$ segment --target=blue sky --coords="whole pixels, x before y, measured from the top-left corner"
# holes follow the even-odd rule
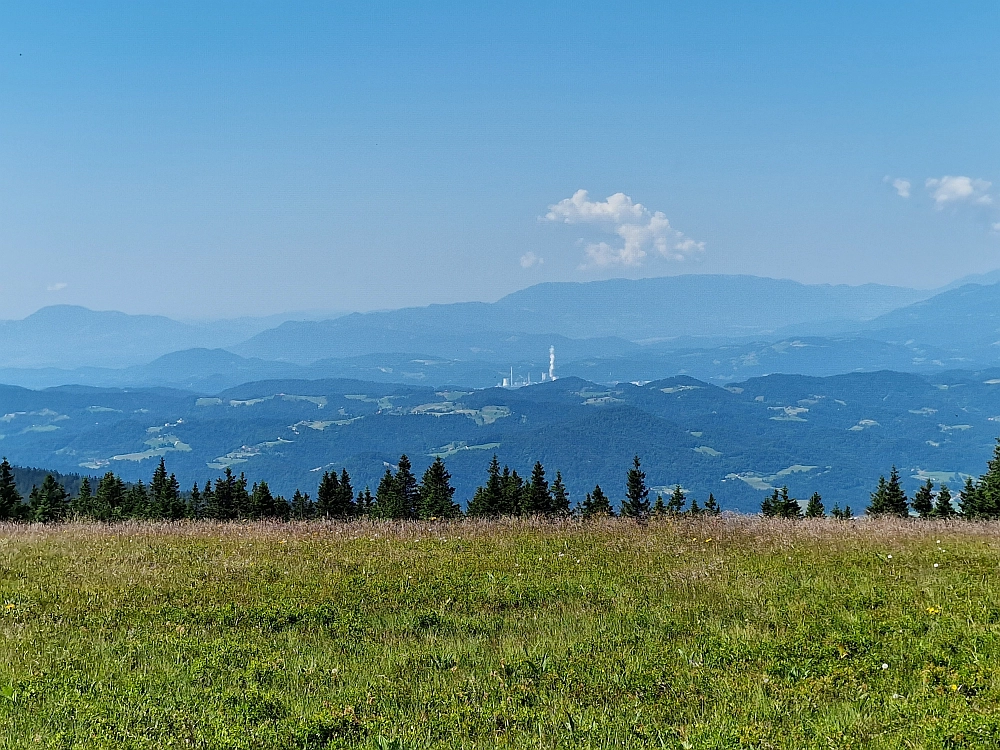
[[[488,300],[540,281],[686,273],[749,273],[831,283],[877,282],[930,287],[1000,266],[1000,44],[1000,6],[994,3],[775,3],[252,3],[27,3],[0,9],[0,315],[16,318],[54,302],[192,317],[263,314],[293,309],[368,309],[475,299]]]

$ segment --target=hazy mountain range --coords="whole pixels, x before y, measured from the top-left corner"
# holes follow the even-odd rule
[[[538,285],[491,303],[438,305],[317,320],[247,319],[200,324],[72,307],[46,308],[23,320],[0,323],[0,383],[0,448],[15,464],[98,474],[111,469],[130,479],[147,478],[160,455],[189,487],[231,466],[254,479],[267,478],[278,491],[312,490],[323,468],[346,466],[361,486],[375,484],[385,467],[406,451],[419,469],[436,455],[445,456],[463,500],[472,492],[493,452],[524,474],[536,459],[563,473],[576,496],[600,482],[616,498],[624,469],[634,452],[643,455],[653,486],[681,484],[702,498],[713,491],[726,507],[751,511],[770,488],[787,484],[799,495],[818,490],[831,500],[861,505],[879,474],[898,463],[911,489],[926,476],[955,483],[982,470],[1000,425],[1000,285],[971,283],[933,292],[874,285],[856,287],[812,285],[742,276],[683,276],[662,279]],[[504,378],[537,384],[549,367],[549,347],[555,347],[557,380],[530,387],[495,388]]]
[[[850,371],[886,369],[921,372],[1000,365],[1000,285],[967,284],[938,293],[880,285],[848,286],[816,285],[747,276],[688,275],[653,279],[541,284],[509,295],[494,303],[463,303],[348,315],[323,320],[287,320],[295,314],[194,324],[153,316],[136,316],[65,306],[45,308],[22,320],[0,323],[0,381],[34,388],[73,383],[114,387],[168,386],[209,393],[258,379],[347,377],[379,382],[486,387],[512,375],[517,382],[537,381],[547,369],[549,346],[555,346],[558,375],[576,375],[598,382],[642,381],[683,373],[717,384],[777,372],[825,376]]]

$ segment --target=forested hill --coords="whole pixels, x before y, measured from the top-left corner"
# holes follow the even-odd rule
[[[384,471],[406,453],[418,475],[439,455],[444,459],[457,487],[456,501],[465,503],[482,480],[493,453],[525,477],[538,460],[551,472],[561,471],[573,499],[600,483],[616,502],[624,492],[623,475],[635,453],[641,456],[651,485],[663,492],[678,483],[702,500],[712,491],[726,509],[755,510],[764,492],[787,484],[799,498],[820,490],[826,500],[859,507],[881,474],[896,463],[910,492],[929,476],[956,486],[965,474],[980,474],[1000,430],[1000,371],[955,371],[932,377],[891,372],[859,373],[824,378],[778,375],[756,378],[723,388],[681,376],[639,385],[604,386],[573,377],[517,389],[431,388],[349,380],[277,380],[248,383],[210,397],[166,389],[57,388],[38,391],[0,386],[2,451],[15,464],[96,475],[112,470],[128,481],[148,480],[161,455],[185,488],[218,476],[227,466],[253,480],[266,479],[274,492],[314,491],[324,470],[347,468],[358,489],[375,488]]]

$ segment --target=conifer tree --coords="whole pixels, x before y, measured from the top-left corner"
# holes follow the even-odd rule
[[[93,495],[91,485],[88,477],[83,476],[77,495],[71,500],[70,507],[70,514],[79,518],[93,517]]]
[[[879,479],[876,489],[871,495],[871,501],[866,511],[868,515],[875,516],[888,515],[892,512],[889,509],[888,488],[888,484],[883,474]]]
[[[369,487],[366,486],[364,491],[358,493],[356,503],[359,516],[366,517],[372,516],[374,504],[374,499]]]
[[[717,516],[721,514],[721,508],[711,491],[705,503],[704,512],[708,515],[713,516]]]
[[[12,467],[5,456],[0,463],[0,520],[5,521],[15,520],[21,517],[23,512],[22,507],[23,499],[17,489]]]
[[[845,507],[842,513],[842,519],[847,520],[853,518],[853,511],[849,505],[845,505]]]
[[[94,509],[93,516],[96,520],[104,521],[117,520],[124,517],[126,488],[121,479],[110,470],[99,481],[94,497],[93,505]]]
[[[167,475],[164,459],[161,457],[159,464],[154,473],[149,486],[151,516],[171,520],[177,520],[185,516],[185,505],[181,496],[179,484],[174,474]]]
[[[239,481],[233,474],[231,467],[225,467],[224,476],[216,480],[214,489],[210,490],[207,485],[203,495],[205,500],[207,517],[218,520],[232,520],[239,517],[240,494]],[[248,499],[246,505],[250,505]]]
[[[560,471],[557,471],[555,479],[551,486],[551,512],[556,515],[566,516],[570,515],[570,498],[562,478]]]
[[[779,499],[778,490],[774,489],[773,495],[765,495],[765,496],[761,503],[761,515],[768,518],[773,517],[777,514],[777,506]]]
[[[697,501],[696,498],[692,498],[690,506],[688,513],[693,516],[697,516],[702,514],[702,510]]]
[[[57,482],[52,474],[47,474],[41,485],[33,487],[29,497],[29,504],[31,519],[37,522],[50,522],[62,520],[66,517],[69,507],[69,497],[63,486]]]
[[[500,515],[508,516],[518,514],[523,506],[523,496],[526,490],[523,480],[515,470],[512,471],[505,465],[501,477],[501,498]]]
[[[626,499],[622,502],[621,512],[622,517],[639,518],[648,516],[650,511],[649,498],[649,490],[645,481],[646,475],[641,469],[640,460],[637,454],[633,459],[633,467],[628,471],[626,481]]]
[[[321,518],[329,518],[335,515],[335,507],[340,494],[339,478],[336,472],[324,471],[317,490],[316,499],[316,513]]]
[[[340,517],[347,518],[357,515],[357,506],[354,500],[354,492],[350,476],[346,468],[342,468],[339,486],[339,500],[337,506]]]
[[[979,490],[974,481],[971,477],[966,477],[966,481],[960,493],[960,497],[959,504],[963,517],[969,519],[978,519],[983,517],[981,510],[980,495]]]
[[[674,516],[680,515],[684,512],[686,501],[686,496],[679,484],[676,484],[669,500],[666,505],[666,511],[667,515]]]
[[[667,512],[666,506],[660,493],[657,493],[656,498],[651,509],[651,512],[653,516],[662,518]]]
[[[901,487],[899,473],[894,465],[891,470],[890,477],[887,484],[887,505],[889,514],[899,517],[904,518],[908,517],[909,513],[907,496]]]
[[[418,482],[411,469],[411,463],[404,453],[400,458],[395,478],[401,503],[401,515],[396,517],[411,519],[416,517],[416,513],[418,498]]]
[[[976,485],[977,490],[976,517],[983,518],[1000,518],[1000,437],[995,444],[992,458],[988,461],[986,474],[982,475]]]
[[[419,488],[418,517],[422,520],[456,518],[461,512],[460,507],[452,501],[455,491],[450,482],[451,477],[441,457],[436,457],[434,462],[425,470]]]
[[[487,483],[478,488],[468,506],[468,515],[475,517],[495,517],[500,515],[503,501],[503,489],[499,464],[497,455],[494,454],[488,469]]]
[[[774,496],[775,510],[776,517],[796,519],[801,517],[802,513],[801,507],[796,499],[790,497],[787,486],[784,486],[779,493],[776,489]]]
[[[522,495],[521,515],[530,515],[548,514],[552,503],[550,493],[549,485],[546,479],[544,468],[540,461],[536,461],[529,481]]]
[[[127,518],[143,518],[147,519],[152,517],[149,496],[145,485],[140,479],[128,488],[125,495],[125,499],[123,515]]]
[[[805,516],[809,518],[819,518],[825,516],[825,509],[820,495],[818,492],[814,492],[807,504],[805,512]]]
[[[831,510],[830,515],[832,518],[840,520],[844,518],[844,515],[838,503],[835,503]]]
[[[398,518],[402,517],[402,503],[396,482],[391,469],[387,466],[385,472],[376,489],[372,513],[374,517],[387,519]],[[295,501],[293,497],[293,507]]]
[[[914,496],[912,504],[913,509],[920,518],[927,518],[932,515],[934,508],[934,501],[933,484],[931,479],[927,479],[926,483],[920,487]]]
[[[205,515],[205,510],[202,495],[197,483],[194,484],[189,494],[185,509],[185,517],[189,519],[202,519]]]
[[[614,517],[614,512],[609,500],[598,484],[595,487],[592,493],[587,493],[584,501],[581,507],[581,516],[586,519],[601,516]]]
[[[268,518],[281,517],[274,498],[266,481],[262,481],[253,485],[250,496],[250,518],[258,520]]]
[[[952,500],[951,493],[947,485],[942,484],[936,498],[933,511],[933,515],[938,518],[952,518],[955,514],[955,510],[952,504]]]
[[[311,519],[315,517],[315,505],[308,493],[302,493],[296,488],[292,498],[290,512],[292,518],[299,521]]]
[[[316,512],[319,517],[328,518],[344,519],[352,517],[356,514],[357,508],[353,498],[353,490],[348,473],[344,468],[339,479],[336,472],[324,472],[317,492],[316,507]]]

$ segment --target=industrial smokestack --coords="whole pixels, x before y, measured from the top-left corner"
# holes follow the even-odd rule
[[[548,377],[550,381],[554,381],[556,378],[554,371],[555,363],[555,359],[554,346],[550,346],[549,355],[549,364]]]

